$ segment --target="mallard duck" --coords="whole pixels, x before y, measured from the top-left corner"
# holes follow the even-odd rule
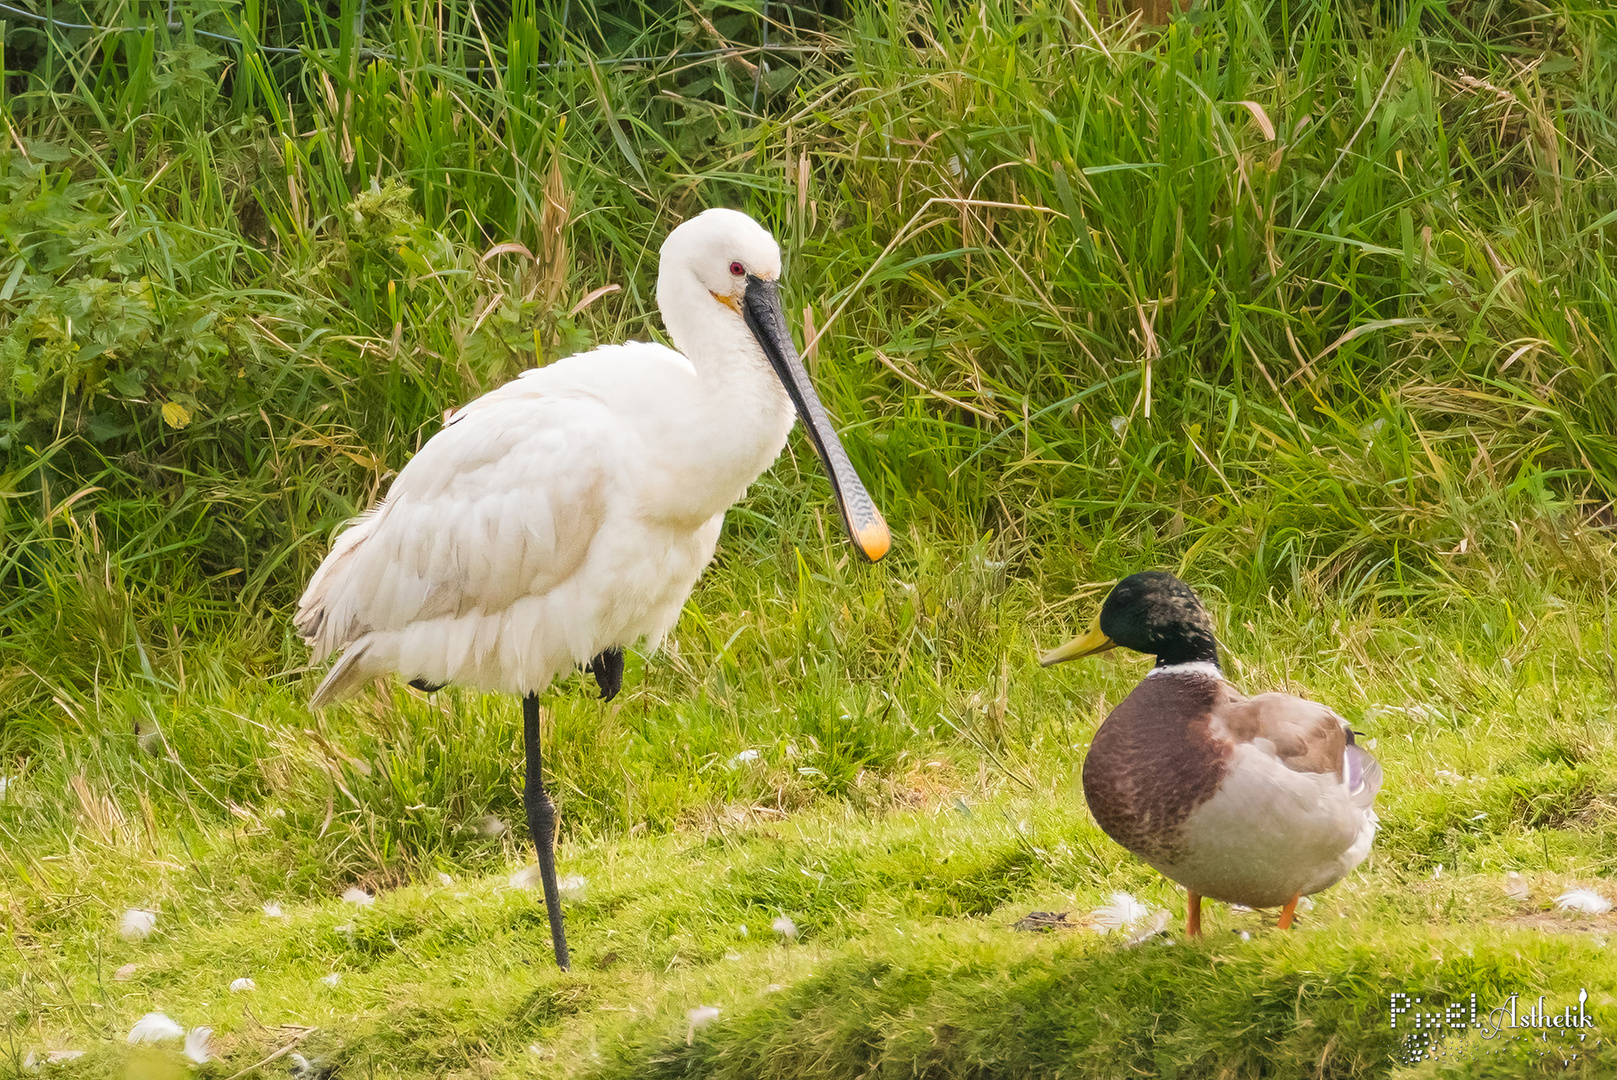
[[[1224,678],[1210,616],[1195,591],[1169,573],[1149,570],[1123,579],[1110,593],[1087,633],[1040,657],[1044,667],[1122,647],[1157,657],[1157,664],[1096,730],[1082,773],[1085,797],[1097,822],[1110,837],[1188,891],[1186,936],[1199,936],[1202,897],[1255,908],[1283,907],[1278,926],[1291,927],[1298,901],[1341,880],[1367,856],[1378,822],[1371,805],[1382,781],[1379,764],[1358,744],[1347,722],[1321,704],[1277,692],[1246,697]]]

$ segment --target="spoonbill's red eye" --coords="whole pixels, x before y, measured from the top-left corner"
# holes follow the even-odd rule
[[[738,261],[733,261],[729,267],[730,273],[735,276],[739,277],[745,275],[745,267]]]

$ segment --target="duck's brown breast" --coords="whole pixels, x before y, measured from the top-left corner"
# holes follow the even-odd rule
[[[1150,862],[1174,862],[1184,823],[1196,807],[1210,799],[1219,786],[1233,748],[1209,730],[1214,709],[1223,697],[1238,694],[1222,680],[1210,677],[1168,675],[1145,678],[1108,716],[1094,736],[1082,773],[1085,795],[1092,813],[1104,831],[1121,845]]]

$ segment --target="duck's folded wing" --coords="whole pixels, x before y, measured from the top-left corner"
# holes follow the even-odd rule
[[[1259,742],[1272,746],[1275,757],[1285,766],[1297,772],[1334,774],[1346,784],[1356,806],[1369,807],[1381,785],[1381,770],[1375,759],[1354,743],[1352,731],[1345,720],[1321,704],[1281,693],[1270,693],[1227,703],[1219,709],[1229,736],[1238,742]]]
[[[594,399],[541,397],[500,390],[474,403],[427,442],[396,478],[385,500],[339,536],[299,601],[297,630],[312,646],[317,660],[375,630],[396,630],[419,620],[501,610],[522,597],[546,593],[579,569],[603,521],[616,446],[609,414]]]

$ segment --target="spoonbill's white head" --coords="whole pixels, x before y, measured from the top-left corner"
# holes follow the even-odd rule
[[[873,562],[883,557],[890,547],[890,531],[849,460],[798,357],[779,299],[780,248],[768,231],[743,212],[714,207],[674,228],[660,250],[658,302],[673,342],[695,363],[701,364],[703,347],[724,347],[718,344],[734,335],[710,332],[727,324],[752,337],[782,383],[819,454],[829,476],[851,541],[864,558]]]
[[[665,287],[681,277],[691,276],[719,303],[740,314],[749,275],[767,282],[778,282],[781,269],[781,250],[770,233],[749,216],[741,212],[723,208],[714,208],[684,222],[671,232],[661,248],[659,270],[659,304]]]

